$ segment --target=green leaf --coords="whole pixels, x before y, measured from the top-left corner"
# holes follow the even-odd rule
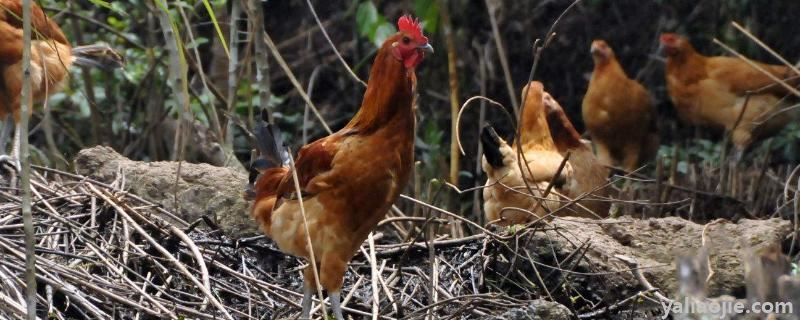
[[[207,38],[203,37],[197,37],[195,40],[195,41],[188,43],[185,48],[188,49],[194,49],[201,45],[208,43],[209,41]]]
[[[423,22],[422,25],[424,30],[430,33],[436,32],[438,26],[439,20],[439,8],[435,0],[415,0],[414,9],[415,7],[415,12],[420,18]]]
[[[371,1],[365,1],[360,4],[357,9],[356,16],[356,21],[359,31],[360,35],[369,37],[370,33],[374,34],[374,26],[378,20],[378,16],[377,9]]]
[[[217,34],[223,47],[227,57],[230,59],[230,54],[226,39],[223,34],[219,24],[216,18],[215,13],[208,0],[202,0],[205,8],[208,12],[214,26]]]
[[[387,22],[386,18],[379,14],[374,4],[370,1],[364,1],[358,6],[356,14],[356,22],[359,34],[369,39],[376,47],[380,47],[385,40],[387,38],[396,32],[395,26]]]
[[[93,5],[105,8],[112,11],[124,16],[128,16],[129,15],[125,12],[113,7],[109,2],[102,0],[89,0]]]
[[[97,0],[88,0],[94,5],[99,6],[105,8],[109,10],[114,10],[114,8],[112,8],[110,3],[107,2],[109,1]]]
[[[128,23],[113,16],[109,16],[106,20],[107,23],[115,29],[120,30],[124,30],[128,27]]]

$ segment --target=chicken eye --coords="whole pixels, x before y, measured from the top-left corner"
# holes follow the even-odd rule
[[[409,38],[406,36],[405,38],[404,36],[402,40],[404,44],[409,44],[410,42],[410,38]]]

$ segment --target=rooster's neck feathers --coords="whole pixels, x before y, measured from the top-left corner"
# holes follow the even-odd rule
[[[399,125],[410,124],[409,120],[413,120],[413,95],[416,79],[413,69],[408,69],[390,53],[392,41],[390,37],[378,52],[370,73],[367,88],[360,109],[346,127],[361,132],[369,132],[385,126],[390,122],[395,122]]]

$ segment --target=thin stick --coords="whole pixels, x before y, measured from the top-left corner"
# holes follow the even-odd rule
[[[201,80],[201,82],[206,92],[212,92],[208,85],[209,80],[200,61],[202,61],[198,48],[195,45],[191,50],[195,57],[196,65],[196,69]],[[219,118],[213,103],[210,103],[206,113],[208,116],[211,127],[217,135],[217,137],[222,137],[223,134]],[[196,43],[197,39],[195,37],[191,27],[190,20],[182,6],[176,6],[177,9],[181,16],[188,34],[189,38],[192,42]],[[91,75],[84,70],[84,75]]]
[[[263,2],[256,0],[250,0],[246,2],[245,7],[255,34],[252,41],[254,41],[254,51],[255,55],[254,59],[256,64],[256,83],[258,87],[259,101],[262,108],[267,111],[268,118],[270,123],[274,123],[272,113],[269,107],[269,103],[271,98],[271,83],[269,75],[270,71],[268,61],[268,57],[264,40],[256,35],[264,34],[264,13],[261,4]],[[253,125],[252,118],[250,125]]]
[[[308,80],[307,93],[310,98],[313,94],[314,87],[317,79],[323,65],[320,65],[315,67],[312,71],[310,76]],[[302,144],[304,145],[308,143],[308,114],[310,107],[308,104],[305,104],[303,115],[302,130]]]
[[[322,289],[319,277],[319,271],[317,267],[314,251],[306,214],[304,206],[302,192],[300,188],[300,184],[291,150],[288,150],[287,154],[289,158],[295,190],[298,201],[303,222],[304,229],[308,246],[309,256],[309,260],[311,264],[318,295],[324,318],[328,317],[327,311],[323,300]],[[271,47],[274,47],[270,39],[268,43]]]
[[[458,61],[457,50],[455,43],[449,11],[448,5],[445,1],[439,0],[437,3],[440,9],[441,20],[447,49],[448,71],[448,81],[450,97],[451,117],[451,132],[450,155],[450,172],[449,181],[454,184],[458,184],[460,165],[458,154],[459,149],[458,140],[454,138],[458,133],[457,129],[458,125],[459,101],[459,82],[457,65]],[[451,226],[456,228],[456,225]]]
[[[33,0],[22,0],[23,29],[22,70],[22,85],[20,103],[20,120],[15,130],[18,134],[12,143],[19,139],[20,146],[13,146],[11,150],[20,150],[21,170],[22,208],[23,224],[25,243],[25,274],[27,318],[31,320],[36,319],[37,292],[36,273],[35,236],[31,204],[30,165],[30,159],[28,139],[28,123],[32,106],[31,49],[31,36],[32,28],[31,24],[32,14],[31,8]]]
[[[479,59],[480,96],[485,96],[487,89],[487,64],[486,57],[488,56],[489,44],[483,46],[483,48],[477,48]],[[478,220],[479,224],[485,225],[485,215],[481,213],[480,199],[482,198],[480,193],[475,192],[473,195],[473,214]],[[480,174],[482,167],[483,145],[478,142],[475,158],[475,163],[474,174]],[[486,118],[486,101],[481,101],[479,110],[478,123],[483,124]],[[479,187],[482,183],[479,179],[475,178],[474,187]],[[463,155],[463,148],[461,147],[460,140],[458,140],[459,148]],[[458,137],[458,120],[456,123],[456,137]],[[482,129],[478,128],[476,134],[479,136]],[[506,111],[504,107],[502,111]],[[458,114],[462,114],[460,110]]]
[[[319,27],[321,32],[325,38],[340,62],[348,72],[352,78],[358,82],[363,86],[366,87],[367,83],[360,79],[348,65],[339,52],[333,43],[328,34],[326,30],[323,26],[310,0],[305,0],[316,22]]]
[[[491,0],[485,0],[484,2],[487,8],[488,16],[489,14],[491,28],[496,47],[503,72],[506,86],[515,113],[519,113],[519,104],[517,100],[511,75],[507,56],[504,48],[495,13],[497,9]]]
[[[753,41],[777,59],[782,63],[791,69],[796,75],[800,76],[800,70],[796,66],[784,59],[781,55],[776,52],[771,48],[764,43],[745,28],[735,21],[731,21],[732,25],[738,30],[744,34]]]
[[[370,232],[368,236],[369,252],[370,263],[371,273],[372,291],[373,295],[372,312],[372,319],[377,320],[379,315],[379,291],[378,280],[379,276],[377,268],[377,261],[375,253],[375,246],[373,232]]]
[[[713,42],[732,54],[741,59],[746,63],[769,78],[783,87],[796,96],[800,97],[800,91],[799,91],[791,86],[783,80],[778,78],[774,75],[762,67],[751,60],[730,47],[723,43],[714,37]]]
[[[239,27],[238,23],[241,13],[241,1],[234,1],[231,3],[230,16],[229,44],[230,52],[227,71],[228,75],[227,83],[228,87],[227,98],[227,111],[231,113],[236,104],[236,98],[238,83],[238,76],[237,72],[239,63],[239,49],[238,40],[239,36],[238,31]],[[233,135],[228,131],[233,128],[229,119],[227,122],[226,135],[228,136]],[[222,139],[227,143],[233,139],[226,138]],[[224,41],[224,39],[220,39],[220,41]]]
[[[318,110],[304,90],[292,71],[281,55],[268,33],[264,32],[263,36],[264,40],[278,63],[286,74],[290,81],[307,104],[315,114],[326,131],[331,135],[332,131]]]
[[[460,120],[462,117],[462,115],[472,101],[479,99],[483,101],[489,102],[492,106],[499,107],[504,113],[511,123],[515,125],[516,123],[515,119],[506,109],[503,105],[496,101],[491,99],[484,96],[473,96],[468,99],[462,104],[457,116],[456,127],[455,126],[456,133],[455,137],[458,143],[458,147],[462,155],[466,155],[465,154],[463,146],[461,142],[460,133]]]

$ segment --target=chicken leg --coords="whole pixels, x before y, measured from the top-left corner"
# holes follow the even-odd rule
[[[304,279],[306,282],[303,287],[303,299],[301,303],[302,311],[299,319],[311,319],[310,315],[315,287],[314,283],[308,283],[308,281],[313,281],[313,278],[305,277]],[[328,296],[331,307],[331,311],[336,320],[344,320],[343,314],[341,308],[340,291],[336,291],[334,292],[329,292]]]
[[[314,289],[308,285],[304,285],[303,299],[301,303],[302,311],[301,315],[298,319],[310,319],[310,314],[313,298],[313,293]]]
[[[340,300],[340,292],[336,291],[337,292],[333,292],[329,293],[329,298],[333,315],[336,320],[344,320],[343,314],[341,309]]]
[[[304,287],[304,292],[303,299],[301,303],[302,308],[302,312],[299,319],[305,320],[310,319],[310,313],[312,304],[313,296],[313,288]],[[329,294],[329,299],[331,307],[331,311],[333,315],[336,320],[344,320],[344,319],[341,307],[340,292],[333,292]]]
[[[6,155],[7,150],[7,143],[10,136],[12,127],[14,126],[14,122],[11,114],[8,114],[3,121],[3,126],[0,132],[0,154]]]
[[[20,139],[22,134],[20,126],[14,124],[13,121],[6,121],[2,130],[2,133],[0,133],[0,139],[3,139],[0,142],[0,147],[2,147],[2,151],[0,151],[0,163],[4,162],[8,162],[13,164],[17,172],[21,171],[20,154]],[[11,153],[9,154],[5,154],[8,131],[11,131],[6,127],[10,127],[10,125],[14,125],[14,135],[13,134]]]
[[[0,131],[0,163],[5,162],[12,163],[17,171],[21,171],[21,166],[19,160],[19,148],[21,132],[20,131],[20,127],[16,125],[13,119],[13,115],[9,114],[5,120],[3,126],[2,131]],[[7,150],[7,143],[12,125],[14,128],[14,135],[12,141],[12,150],[10,154],[6,154]]]

